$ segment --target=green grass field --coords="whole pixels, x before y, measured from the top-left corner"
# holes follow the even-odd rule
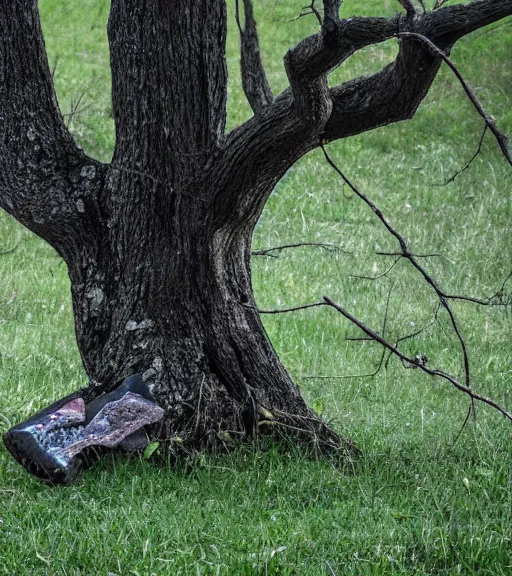
[[[342,433],[355,439],[364,455],[351,466],[306,459],[299,451],[279,452],[273,445],[260,452],[248,445],[229,455],[206,456],[172,469],[152,459],[107,457],[86,474],[80,484],[67,488],[50,488],[29,477],[0,446],[0,575],[180,575],[512,574],[512,426],[498,414],[482,405],[456,444],[452,444],[469,408],[467,399],[446,384],[404,367],[394,359],[373,378],[357,378],[376,369],[381,351],[375,343],[345,340],[361,334],[332,309],[320,308],[265,318],[265,325],[278,353],[310,402]],[[441,253],[425,263],[447,292],[483,296],[495,292],[512,267],[511,171],[488,133],[480,157],[450,185],[438,186],[469,159],[477,147],[483,125],[450,72],[443,69],[415,119],[330,145],[329,152],[343,170],[380,206],[417,253]],[[302,241],[337,243],[351,254],[305,248],[283,252],[280,258],[254,258],[254,286],[260,308],[294,306],[329,296],[379,331],[390,292],[387,336],[394,339],[429,322],[437,300],[406,262],[399,262],[389,275],[372,283],[349,275],[378,275],[391,263],[374,252],[398,248],[368,208],[349,194],[318,151],[299,162],[277,187],[257,227],[255,249]],[[54,251],[2,212],[0,216],[0,252],[16,247],[14,252],[0,256],[0,433],[52,401],[87,383],[75,342],[66,268]],[[81,97],[76,115],[68,119],[72,132],[86,152],[107,162],[114,147],[106,34],[108,0],[40,0],[47,47],[63,112],[67,114]],[[510,19],[460,41],[451,55],[501,128],[512,134],[512,23]],[[512,371],[512,310],[458,303],[454,305],[470,353],[474,388],[508,406]],[[280,0],[259,0],[256,4],[264,60],[275,92],[287,86],[281,58],[288,47],[316,28],[312,18],[290,22],[305,2]],[[444,313],[436,326],[402,346],[406,354],[426,353],[430,364],[461,374],[461,354]],[[237,38],[231,6],[229,37],[229,126],[237,125],[251,114],[240,88]],[[395,42],[364,49],[333,74],[333,83],[378,70],[395,56]],[[392,14],[400,5],[390,0],[346,1],[343,14]],[[340,379],[307,379],[310,375],[355,377]]]

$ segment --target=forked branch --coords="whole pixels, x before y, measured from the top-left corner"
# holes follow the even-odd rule
[[[474,391],[472,388],[460,382],[453,376],[442,370],[428,367],[428,361],[423,355],[419,354],[413,357],[408,356],[400,351],[398,347],[390,342],[382,336],[352,315],[341,306],[326,296],[324,296],[322,301],[309,304],[281,309],[267,310],[258,310],[259,313],[266,314],[271,314],[288,313],[318,307],[328,306],[333,308],[359,328],[366,334],[368,338],[380,344],[386,349],[399,358],[405,366],[419,369],[423,372],[431,376],[439,377],[447,381],[458,390],[468,395],[472,402],[478,401],[488,405],[495,409],[512,422],[512,414],[495,401]],[[330,376],[326,378],[334,378]],[[349,376],[352,378],[357,376]]]
[[[429,368],[421,355],[410,357],[404,354],[395,346],[388,341],[383,337],[346,311],[343,307],[324,295],[323,299],[325,304],[333,308],[358,327],[369,337],[379,343],[385,348],[402,360],[413,367],[419,369],[429,375],[439,377],[447,381],[460,391],[468,395],[472,401],[479,401],[491,406],[512,422],[512,414],[493,400],[478,393],[469,387],[463,384],[449,374],[441,370],[437,369]]]

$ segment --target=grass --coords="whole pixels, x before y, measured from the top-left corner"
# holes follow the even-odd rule
[[[317,309],[264,319],[274,346],[309,400],[363,449],[363,457],[351,467],[307,459],[296,450],[283,454],[270,444],[262,452],[246,446],[229,455],[207,456],[172,470],[152,459],[108,457],[86,474],[79,485],[63,489],[46,487],[30,477],[0,447],[0,575],[204,575],[461,574],[510,574],[512,570],[512,483],[511,428],[502,418],[483,406],[454,447],[453,442],[467,410],[467,400],[452,389],[394,361],[374,378],[308,380],[307,375],[357,375],[374,371],[380,352],[374,343],[345,341],[359,333],[332,310]],[[511,268],[511,174],[489,134],[480,157],[455,182],[443,188],[437,185],[462,166],[475,150],[482,125],[453,77],[443,69],[414,120],[330,145],[328,150],[344,170],[388,214],[416,252],[439,252],[445,257],[428,259],[428,267],[448,292],[482,295],[493,293]],[[261,308],[307,303],[327,294],[377,330],[382,324],[386,298],[392,286],[388,325],[389,337],[403,334],[429,321],[436,301],[406,263],[399,263],[389,276],[375,283],[351,278],[349,274],[377,274],[390,264],[374,251],[397,248],[365,205],[344,195],[340,181],[316,151],[290,170],[271,198],[256,231],[255,248],[302,241],[334,242],[351,251],[350,255],[305,248],[283,253],[280,258],[254,258],[254,286]],[[55,252],[4,214],[0,214],[0,251],[17,245],[15,252],[0,256],[0,433],[43,406],[86,383],[76,347],[66,271]],[[108,11],[107,0],[40,0],[50,62],[56,63],[56,85],[64,114],[82,94],[82,111],[69,122],[76,139],[88,153],[107,161],[114,145],[110,111],[108,57],[105,28]],[[508,406],[512,366],[510,311],[461,303],[454,306],[470,351],[475,388]],[[461,40],[451,55],[502,128],[512,133],[511,21]],[[311,17],[288,23],[303,4],[290,0],[280,0],[272,17],[273,0],[257,2],[263,56],[275,91],[286,87],[281,57],[289,46],[315,28]],[[426,353],[430,363],[460,373],[460,353],[443,314],[438,325],[403,346],[407,354]],[[333,82],[375,71],[392,59],[397,47],[391,42],[362,51],[334,73]],[[228,45],[230,127],[250,116],[239,85],[237,36],[231,18]],[[392,1],[359,3],[346,1],[344,14],[391,14],[398,5]]]

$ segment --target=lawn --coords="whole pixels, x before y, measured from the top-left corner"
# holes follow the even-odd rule
[[[272,342],[309,402],[338,430],[357,441],[363,456],[354,464],[308,459],[297,450],[281,451],[274,445],[244,446],[228,455],[204,455],[171,469],[156,459],[106,457],[71,488],[50,488],[32,478],[0,447],[0,575],[174,575],[512,574],[512,425],[494,411],[482,405],[455,442],[468,408],[468,399],[444,382],[431,379],[393,359],[373,376],[382,352],[374,342],[346,340],[362,334],[330,308],[315,309],[263,318]],[[449,185],[443,185],[475,152],[483,126],[453,75],[444,68],[414,119],[329,145],[329,154],[361,189],[371,197],[407,239],[413,252],[440,254],[422,261],[447,292],[485,297],[497,291],[512,267],[512,174],[490,133],[474,163]],[[282,252],[279,258],[253,257],[253,280],[258,302],[262,309],[306,304],[327,295],[378,331],[382,328],[389,296],[386,333],[391,340],[430,323],[436,303],[435,296],[409,264],[401,260],[388,275],[374,281],[354,277],[380,275],[392,262],[375,251],[397,251],[397,245],[367,206],[351,195],[317,150],[299,162],[277,186],[258,225],[254,241],[255,249],[299,242],[329,242],[344,249],[336,252],[306,247]],[[2,212],[0,216],[0,253],[0,273],[0,434],[48,403],[87,384],[75,341],[66,267],[53,250]],[[43,24],[61,108],[77,141],[87,153],[108,162],[114,145],[106,30],[108,0],[40,0]],[[512,351],[512,310],[460,302],[453,305],[470,354],[473,387],[511,409]],[[451,55],[501,129],[512,135],[512,23],[509,19],[459,41]],[[305,2],[297,0],[256,0],[263,57],[275,92],[287,87],[281,56],[297,41],[315,30],[314,17],[291,21]],[[402,345],[407,355],[426,354],[429,364],[461,375],[461,351],[443,312],[437,324]],[[230,128],[251,114],[242,94],[238,68],[238,42],[231,1],[228,46]],[[395,41],[364,49],[332,74],[332,83],[378,70],[396,55]],[[345,1],[342,14],[392,15],[400,6],[396,1]],[[504,287],[512,294],[512,280]]]

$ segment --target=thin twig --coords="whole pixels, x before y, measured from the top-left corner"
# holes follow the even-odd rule
[[[462,173],[469,168],[478,155],[481,153],[483,143],[488,127],[489,126],[485,125],[481,136],[479,142],[476,152],[472,156],[470,160],[465,164],[463,168],[460,169],[456,172],[448,179],[442,185],[447,185],[451,183]]]
[[[297,16],[289,21],[293,22],[303,17],[314,14],[318,21],[321,27],[323,23],[322,18],[320,12],[316,9],[315,4],[316,0],[312,0],[309,5],[302,8],[298,16]]]
[[[327,378],[336,379],[363,378],[372,378],[376,376],[380,371],[382,367],[387,350],[383,348],[381,357],[377,367],[374,372],[366,374],[354,375],[330,376],[317,376],[313,375],[309,376],[304,376],[303,379],[329,379]],[[387,299],[384,319],[382,329],[382,335],[385,336],[388,315],[389,305],[390,300],[392,292],[394,285],[389,290]],[[374,341],[371,338],[370,341]]]
[[[452,444],[452,448],[456,444],[458,440],[466,426],[472,413],[473,413],[472,406],[473,405],[470,405],[462,425],[455,437],[455,438]]]
[[[416,258],[422,258],[441,257],[445,257],[441,254],[437,253],[431,253],[429,254],[414,254],[412,255]],[[387,256],[397,256],[402,257],[402,254],[399,252],[390,252],[376,251],[377,256],[378,255]]]
[[[293,307],[281,309],[277,309],[263,310],[255,307],[251,305],[245,303],[241,303],[244,307],[256,310],[260,314],[275,314],[288,313],[307,309],[326,305],[322,302],[318,302],[316,303],[308,304],[300,306]]]
[[[482,402],[494,408],[512,422],[512,414],[506,410],[493,400],[477,393],[469,387],[461,383],[449,374],[439,369],[431,369],[417,357],[412,358],[405,355],[396,347],[370,328],[365,325],[339,305],[332,301],[328,297],[324,296],[324,302],[329,306],[335,309],[346,318],[360,328],[366,334],[389,350],[403,361],[414,366],[424,372],[432,376],[437,376],[447,381],[460,391],[468,395],[471,399]]]
[[[376,280],[381,278],[387,275],[395,266],[398,263],[402,256],[400,253],[398,256],[387,270],[386,270],[382,273],[376,276],[370,277],[371,276],[355,275],[349,275],[349,277],[360,279],[371,280]]]
[[[466,387],[470,388],[470,372],[469,359],[465,342],[463,338],[452,310],[449,302],[449,298],[439,287],[437,283],[433,278],[418,261],[410,251],[404,237],[393,228],[381,211],[375,204],[348,179],[330,157],[327,153],[323,144],[320,144],[326,160],[358,197],[368,205],[376,215],[388,231],[398,241],[401,251],[402,257],[407,259],[413,266],[422,275],[424,279],[434,290],[441,304],[448,313],[454,331],[459,341],[462,352]]]
[[[432,318],[430,322],[425,325],[421,328],[414,332],[401,337],[395,340],[395,348],[402,342],[406,340],[414,338],[420,335],[437,322],[438,318],[438,313],[441,306],[440,302],[438,302]],[[384,368],[387,369],[392,353],[390,352],[386,360]]]
[[[512,414],[495,401],[476,392],[471,388],[461,383],[451,375],[439,369],[432,369],[427,366],[427,363],[422,355],[418,355],[414,357],[410,357],[404,354],[396,347],[376,332],[364,324],[339,305],[326,296],[324,296],[323,301],[287,309],[278,309],[270,311],[258,310],[261,313],[269,313],[273,314],[291,312],[308,308],[324,306],[328,306],[333,308],[358,327],[373,340],[379,343],[385,348],[412,367],[417,368],[429,375],[439,377],[447,381],[451,384],[458,390],[468,395],[472,401],[478,401],[488,405],[495,409],[512,422]]]
[[[503,154],[512,167],[512,158],[508,146],[508,138],[502,131],[498,129],[494,118],[488,114],[451,59],[427,37],[421,34],[413,32],[400,32],[395,35],[400,38],[408,37],[418,39],[428,46],[432,51],[446,63],[456,76],[463,88],[468,98],[484,121],[486,125],[495,137]]]
[[[302,247],[316,247],[325,249],[329,251],[337,251],[342,252],[348,254],[352,253],[348,251],[335,244],[324,243],[306,242],[301,243],[297,243],[284,245],[251,251],[251,256],[266,256],[278,258],[280,256],[273,255],[272,252],[279,252],[286,249],[292,249]]]

